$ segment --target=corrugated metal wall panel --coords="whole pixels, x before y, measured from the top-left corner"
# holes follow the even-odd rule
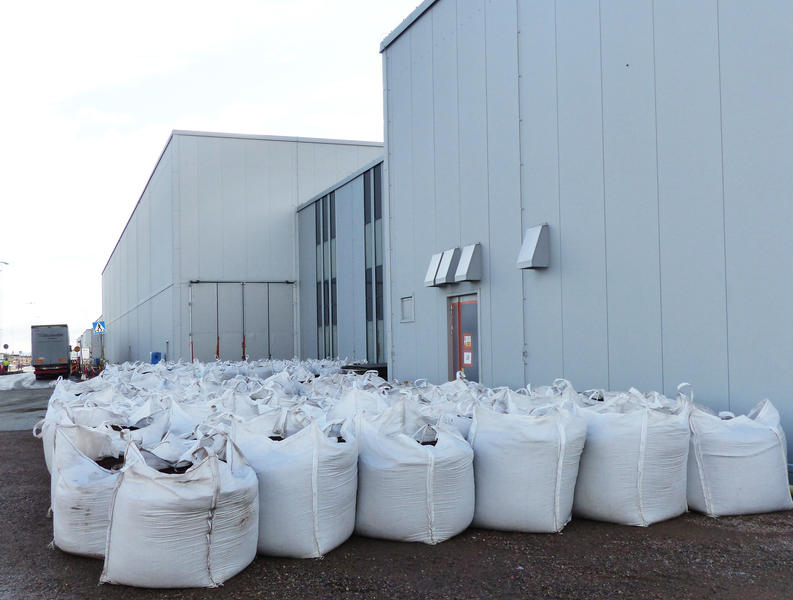
[[[605,223],[601,69],[598,2],[590,1],[579,5],[559,4],[557,10],[557,46],[558,142],[559,212],[557,228],[560,245],[558,249],[556,275],[561,278],[561,296],[558,308],[550,310],[552,314],[563,309],[563,374],[581,388],[609,388],[609,359],[606,274],[607,233]],[[546,382],[552,368],[544,372]]]
[[[241,281],[249,277],[249,269],[246,237],[239,234],[246,229],[248,206],[246,194],[249,175],[245,167],[245,148],[249,142],[241,144],[232,139],[219,138],[221,150],[219,168],[220,180],[222,187],[222,218],[214,224],[222,233],[221,245],[222,271],[222,280]]]
[[[316,292],[315,205],[311,205],[298,213],[299,243],[299,300],[300,354],[301,358],[317,358],[317,305]]]
[[[483,377],[503,385],[518,386],[523,385],[522,274],[515,267],[515,249],[520,247],[522,234],[519,216],[521,210],[519,116],[518,71],[517,4],[489,0],[486,5],[487,107],[488,137],[487,144],[488,202],[489,230],[487,235],[489,262],[486,274],[491,286],[480,298],[480,351]],[[481,242],[481,239],[462,239],[463,244]]]
[[[793,4],[786,2],[745,3],[736,1],[721,1],[719,5],[719,22],[725,202],[727,311],[729,322],[729,373],[731,410],[743,412],[761,398],[768,396],[780,407],[788,433],[789,449],[793,449],[793,322],[788,300],[793,294],[791,271],[793,244],[790,228],[793,218],[793,122],[790,113],[793,102],[793,37],[791,31]]]
[[[388,123],[390,186],[390,232],[396,241],[392,242],[391,264],[392,296],[392,345],[395,349],[390,370],[399,377],[408,377],[417,372],[419,359],[438,360],[433,357],[418,356],[416,344],[416,322],[400,324],[398,314],[400,297],[415,295],[415,311],[417,315],[434,309],[432,291],[421,288],[420,278],[413,277],[418,254],[412,221],[414,212],[412,166],[414,160],[411,149],[412,130],[409,125],[411,118],[411,61],[409,35],[388,52],[388,72],[392,75],[387,88],[389,110]]]
[[[432,70],[433,118],[434,182],[427,182],[433,191],[436,216],[435,220],[434,243],[432,253],[459,246],[465,242],[461,238],[461,213],[459,206],[461,190],[460,173],[460,128],[461,116],[458,98],[458,79],[460,70],[469,66],[459,60],[457,38],[458,21],[456,1],[442,0],[436,6],[432,14]],[[421,280],[428,264],[421,266],[422,256],[429,263],[429,256],[422,253],[418,258],[418,265],[410,265],[414,276],[417,270],[421,275],[416,280],[416,289],[429,298],[422,302],[422,314],[428,314],[431,319],[427,332],[437,344],[434,371],[445,377],[449,362],[447,338],[448,322],[446,301],[437,299],[444,296],[442,290],[422,288]],[[397,323],[401,317],[401,305],[398,298],[393,306],[399,311]],[[415,329],[415,324],[401,326]]]
[[[651,0],[643,0],[626,4],[603,3],[601,17],[605,197],[609,340],[609,381],[611,387],[621,389],[632,387],[661,390],[663,386],[660,297],[658,210],[652,9]]]
[[[557,137],[556,86],[548,84],[555,81],[556,45],[554,3],[519,3],[519,59],[521,67],[520,92],[522,201],[521,237],[526,229],[544,222],[548,222],[552,246],[551,263],[558,266],[560,259],[558,143]],[[561,272],[557,267],[545,270],[523,272],[523,333],[526,346],[526,368],[522,370],[525,380],[540,384],[548,372],[563,373],[562,344]],[[519,274],[515,264],[517,256],[513,248],[507,264]],[[517,221],[518,211],[513,211],[513,218]]]
[[[409,210],[416,259],[421,263],[429,243],[437,251],[443,250],[435,236],[436,221],[440,221],[439,226],[443,226],[445,219],[443,214],[438,214],[435,204],[435,176],[434,159],[435,153],[433,112],[432,19],[424,19],[410,30],[411,117],[408,125],[410,129],[412,160],[411,164],[413,181],[419,184],[413,187],[410,206],[400,206],[398,210]],[[437,302],[432,301],[424,305],[424,309],[416,312],[413,330],[416,345],[427,358],[426,363],[433,365],[436,370],[445,362],[445,341],[437,337],[436,326],[444,312],[439,311]],[[436,297],[439,290],[424,287],[423,293]],[[411,270],[415,275],[417,269],[413,266]],[[426,254],[427,261],[432,252]],[[420,281],[421,275],[415,279]]]
[[[156,333],[153,325],[155,310],[152,304],[170,283],[173,251],[173,242],[171,234],[172,205],[170,193],[171,183],[172,148],[170,144],[165,150],[113,254],[109,260],[103,275],[103,314],[107,324],[105,355],[110,360],[146,360],[160,334],[159,327]],[[157,318],[164,316],[171,324],[171,312],[157,311]],[[161,334],[169,340],[172,336],[172,326]]]
[[[151,333],[149,351],[157,351],[168,354],[167,358],[170,360],[175,348],[173,344],[172,325],[173,288],[169,287],[168,289],[154,297],[149,303],[151,312],[150,321]]]
[[[662,295],[664,392],[674,394],[678,382],[690,380],[697,371],[696,394],[710,399],[710,405],[720,410],[728,410],[727,343],[723,205],[717,9],[715,1],[693,3],[675,0],[655,5],[655,49],[658,126],[659,208],[661,251],[661,291]]]

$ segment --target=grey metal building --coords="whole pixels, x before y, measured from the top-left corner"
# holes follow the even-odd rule
[[[679,381],[692,382],[697,399],[719,410],[745,411],[765,396],[773,400],[793,441],[793,317],[788,303],[793,289],[793,7],[789,2],[722,0],[557,1],[425,0],[382,44],[386,107],[386,211],[387,322],[390,373],[400,379],[447,379],[463,349],[483,382],[492,385],[540,384],[565,376],[579,388],[642,389],[673,394]],[[453,250],[479,243],[482,257],[480,280],[459,281]],[[455,312],[463,300],[472,302],[474,323],[457,324]],[[547,268],[517,268],[522,245],[528,257],[522,266],[537,267],[547,250]],[[448,250],[446,268],[431,257]]]
[[[300,206],[298,210],[299,244],[299,277],[301,356],[305,358],[340,357],[352,360],[365,360],[374,365],[385,363],[384,274],[383,232],[382,161],[380,157]]]
[[[303,202],[382,155],[382,143],[265,136],[255,136],[173,131],[146,186],[102,273],[103,313],[107,328],[105,354],[109,361],[148,360],[151,352],[161,352],[169,360],[198,358],[202,360],[274,357],[291,358],[299,352],[296,282],[298,274],[296,208]]]

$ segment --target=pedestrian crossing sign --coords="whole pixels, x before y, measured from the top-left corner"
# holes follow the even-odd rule
[[[103,321],[92,322],[93,332],[95,334],[103,334],[107,331],[106,330],[105,322]]]

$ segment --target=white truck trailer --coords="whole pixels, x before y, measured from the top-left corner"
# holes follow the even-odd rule
[[[31,330],[32,361],[36,379],[50,378],[60,376],[68,377],[70,373],[70,352],[68,326],[63,324],[55,325],[32,325]]]

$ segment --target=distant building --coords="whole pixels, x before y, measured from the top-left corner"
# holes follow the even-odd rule
[[[298,205],[382,155],[381,143],[174,131],[102,273],[105,356],[109,361],[148,360],[151,352],[160,352],[169,360],[198,358],[202,360],[274,357],[291,358],[299,351],[296,286],[298,272],[296,212]]]

